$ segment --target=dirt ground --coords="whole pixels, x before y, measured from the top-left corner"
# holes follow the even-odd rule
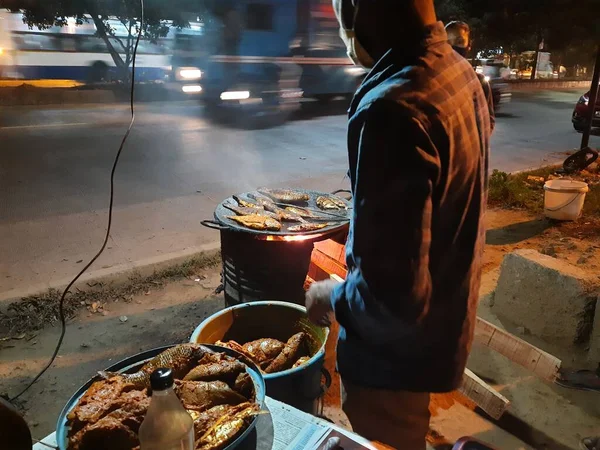
[[[186,341],[194,328],[207,316],[225,306],[222,296],[212,294],[220,281],[219,268],[201,269],[197,274],[142,292],[126,300],[105,298],[101,308],[83,304],[75,318],[69,323],[63,347],[54,365],[19,401],[36,439],[53,431],[59,413],[72,393],[100,369],[139,351],[170,343]],[[472,435],[501,449],[575,449],[581,437],[600,433],[600,398],[598,394],[567,390],[541,381],[525,370],[485,348],[475,345],[468,366],[512,402],[509,410],[500,421],[492,422],[458,404],[437,411],[432,420],[432,428],[439,441],[453,441],[464,435]],[[489,306],[489,293],[495,285],[499,266],[505,254],[517,248],[532,248],[596,272],[600,264],[600,232],[590,233],[584,217],[578,224],[560,225],[520,211],[491,210],[488,214],[488,228],[481,302],[479,312],[480,317],[499,325]],[[35,332],[29,331],[0,341],[0,394],[15,395],[46,362],[54,347],[60,331],[56,325]],[[565,366],[577,367],[585,362],[576,355],[554,354],[563,359]]]

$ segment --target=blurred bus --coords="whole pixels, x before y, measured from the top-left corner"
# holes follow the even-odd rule
[[[104,41],[96,35],[96,29],[91,20],[78,26],[73,18],[69,18],[66,26],[60,27],[54,26],[45,30],[31,29],[23,22],[22,14],[14,13],[0,12],[0,77],[16,79],[64,79],[94,82],[118,80],[116,67]],[[145,40],[140,40],[136,65],[136,81],[164,81],[170,73],[170,57],[166,45]],[[121,49],[116,38],[126,38],[126,31],[121,23],[111,19],[108,24],[116,30],[115,37],[109,37],[116,49]]]

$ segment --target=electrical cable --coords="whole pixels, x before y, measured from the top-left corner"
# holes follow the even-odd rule
[[[136,59],[138,46],[143,29],[144,17],[144,1],[140,0],[140,25],[133,52],[132,61],[131,83],[130,94],[130,105],[131,119],[126,132],[124,135],[114,160],[110,176],[110,188],[107,229],[101,248],[70,282],[64,290],[59,301],[59,316],[61,324],[61,333],[54,351],[49,361],[44,367],[21,392],[10,399],[11,402],[17,399],[30,389],[45,372],[51,367],[55,360],[62,345],[66,331],[66,320],[64,308],[64,302],[67,294],[72,287],[86,270],[93,264],[104,251],[109,240],[112,223],[114,196],[114,176],[122,151],[131,131],[135,121],[134,100]]]

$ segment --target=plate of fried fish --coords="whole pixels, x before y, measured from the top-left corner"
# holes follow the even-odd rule
[[[336,195],[299,189],[278,189],[260,188],[255,191],[231,196],[219,205],[215,211],[215,219],[219,225],[239,230],[278,235],[299,234],[316,234],[347,226],[350,216],[350,202]]]
[[[150,402],[149,377],[154,370],[161,367],[171,368],[175,379],[174,391],[194,420],[195,450],[214,450],[231,449],[237,446],[252,430],[263,405],[265,396],[265,384],[260,369],[245,356],[230,348],[188,343],[155,349],[135,355],[112,366],[82,387],[70,400],[61,413],[57,426],[57,440],[60,450],[139,450],[138,432]]]

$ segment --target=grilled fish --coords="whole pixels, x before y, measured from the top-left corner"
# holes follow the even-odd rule
[[[294,212],[288,211],[276,205],[270,198],[260,195],[250,193],[248,196],[257,201],[265,210],[269,211],[278,215],[278,220],[281,221],[301,222],[305,222],[303,218],[299,215]]]
[[[250,202],[236,195],[232,195],[233,199],[237,202],[240,207],[262,209],[262,206],[256,203]]]
[[[281,228],[281,224],[276,220],[270,217],[266,217],[261,215],[253,214],[238,216],[228,216],[226,217],[237,222],[249,228],[262,231],[279,231]]]
[[[304,203],[309,201],[310,197],[309,195],[303,192],[296,191],[288,189],[277,189],[259,188],[258,192],[269,197],[278,202],[285,203]]]
[[[296,225],[295,225],[288,227],[287,231],[294,232],[313,231],[325,228],[325,227],[329,226],[329,223],[304,223]]]
[[[320,216],[315,214],[309,210],[303,208],[297,207],[286,207],[285,210],[297,215],[303,218],[312,218],[314,219],[322,217]]]
[[[223,203],[223,206],[241,216],[250,215],[257,215],[271,218],[276,219],[279,217],[276,213],[264,210],[262,207],[247,207],[237,206],[231,203]]]
[[[268,206],[272,207],[276,207],[276,206],[272,199],[263,195],[256,194],[252,193],[247,193],[248,197],[254,200],[258,203],[258,205],[266,208]]]
[[[119,375],[126,383],[133,385],[136,389],[148,388],[150,385],[149,379],[153,371],[158,368],[171,368],[174,379],[181,379],[192,369],[205,354],[213,352],[208,348],[198,344],[181,344],[166,350],[152,359],[141,368],[138,372],[131,374],[115,374],[108,372],[100,372],[100,375],[109,379]]]
[[[346,203],[341,199],[334,196],[319,196],[316,201],[318,207],[325,210],[333,210],[348,209]]]

